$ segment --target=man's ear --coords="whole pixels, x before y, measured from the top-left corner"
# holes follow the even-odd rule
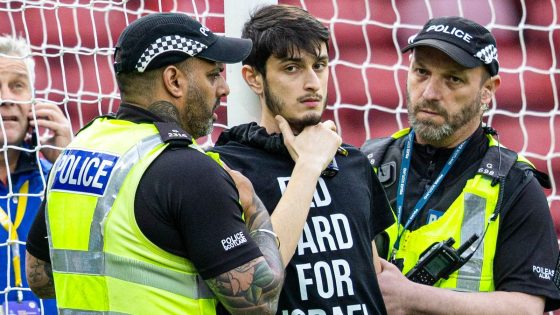
[[[170,65],[165,68],[162,73],[162,81],[165,88],[170,95],[176,98],[183,97],[187,90],[185,86],[189,82],[186,78],[184,73],[174,65]]]
[[[499,75],[497,75],[490,78],[484,83],[481,98],[481,103],[488,104],[491,102],[494,95],[499,87],[501,83],[501,79]]]
[[[257,95],[261,95],[263,92],[263,76],[251,66],[247,65],[243,65],[242,70],[241,68],[242,76],[248,85]]]

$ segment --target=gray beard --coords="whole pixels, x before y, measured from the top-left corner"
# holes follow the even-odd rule
[[[438,147],[445,144],[446,140],[454,134],[458,130],[467,124],[478,116],[478,110],[480,107],[480,102],[481,98],[480,93],[477,97],[469,106],[463,107],[460,113],[450,116],[448,112],[438,104],[427,102],[422,103],[420,107],[412,108],[409,94],[407,92],[408,114],[409,124],[414,130],[419,137],[431,145]],[[444,116],[445,122],[441,125],[437,125],[429,121],[420,121],[416,119],[415,115],[420,108],[429,108]]]

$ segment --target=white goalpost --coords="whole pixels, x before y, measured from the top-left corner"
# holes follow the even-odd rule
[[[388,135],[408,125],[406,113],[405,82],[409,57],[400,52],[408,37],[416,33],[430,17],[456,15],[472,19],[489,28],[497,38],[502,84],[485,117],[485,122],[499,131],[501,143],[521,153],[551,177],[552,189],[545,191],[560,234],[560,94],[560,0],[412,0],[408,1],[386,0],[171,0],[135,1],[113,0],[28,0],[13,1],[0,0],[0,34],[23,37],[29,43],[36,65],[35,102],[46,101],[57,104],[71,121],[74,133],[96,116],[117,111],[120,100],[112,66],[114,45],[122,29],[141,16],[154,12],[182,12],[191,15],[219,34],[238,36],[251,11],[257,6],[270,3],[290,4],[303,7],[325,24],[331,31],[329,92],[325,119],[333,119],[345,142],[359,147],[366,139]],[[260,111],[257,98],[247,87],[240,74],[241,64],[226,65],[226,76],[232,92],[217,111],[219,117],[212,134],[199,140],[202,145],[211,146],[224,128],[260,119]],[[10,266],[11,260],[6,239],[0,239],[0,250],[7,253],[0,257]],[[20,197],[19,193],[6,186],[6,193],[0,196],[0,201]],[[0,290],[0,304],[5,304],[7,293],[17,289],[8,285]],[[0,270],[0,277],[13,278],[13,270]],[[8,146],[3,143],[0,154],[6,154]],[[33,150],[38,156],[42,143]]]

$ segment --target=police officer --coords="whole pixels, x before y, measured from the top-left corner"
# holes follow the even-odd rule
[[[546,198],[541,187],[550,187],[548,177],[535,169],[528,160],[504,147],[492,136],[496,132],[481,125],[482,116],[500,84],[498,54],[495,39],[487,29],[472,21],[457,16],[430,19],[402,51],[412,51],[407,82],[407,94],[410,129],[401,130],[390,137],[366,141],[363,147],[386,190],[398,221],[377,245],[386,249],[380,254],[392,262],[382,261],[383,270],[378,276],[388,313],[472,314],[542,314],[543,310],[558,307],[560,295],[552,280],[558,257],[558,247]],[[447,241],[451,236],[455,242],[454,249],[469,239],[477,239],[465,253],[465,264],[447,278],[436,279],[453,262],[452,255],[424,255],[434,258],[422,270],[417,281],[425,283],[435,280],[435,287],[406,280],[401,273],[408,274],[421,259],[420,255],[434,244]]]
[[[230,90],[222,75],[223,63],[240,62],[251,51],[251,41],[217,36],[188,15],[176,13],[156,13],[141,18],[130,24],[120,35],[115,52],[115,71],[123,102],[116,115],[99,117],[82,129],[54,165],[49,181],[45,207],[34,223],[30,235],[26,269],[32,290],[39,296],[56,296],[59,310],[63,314],[125,313],[130,314],[214,314],[224,308],[233,314],[271,313],[275,310],[284,274],[276,236],[266,210],[255,195],[248,180],[235,172],[227,173],[218,157],[206,155],[198,148],[194,139],[209,133],[216,118],[214,111]]]

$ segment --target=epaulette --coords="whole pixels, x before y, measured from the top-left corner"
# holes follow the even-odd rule
[[[365,142],[361,148],[361,150],[367,157],[370,163],[374,167],[379,167],[379,162],[380,164],[382,158],[385,154],[387,149],[395,140],[394,138],[390,137],[380,138],[370,139]]]
[[[158,130],[161,138],[163,142],[168,144],[173,147],[187,147],[193,143],[192,136],[185,131],[174,122],[154,122],[154,124]]]
[[[502,147],[494,146],[490,146],[486,152],[483,158],[480,163],[477,171],[479,174],[487,176],[492,178],[492,184],[493,186],[499,182],[501,178],[505,178],[509,173],[511,169],[517,160],[517,153],[506,148]]]

